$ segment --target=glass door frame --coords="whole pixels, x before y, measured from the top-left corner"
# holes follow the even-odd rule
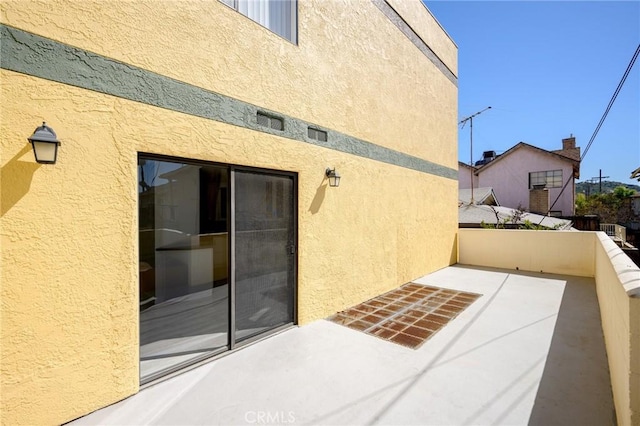
[[[227,197],[228,239],[227,243],[229,284],[228,289],[228,343],[226,347],[218,349],[189,361],[177,364],[171,368],[144,378],[140,378],[140,387],[146,387],[167,379],[234,352],[242,348],[292,327],[298,323],[298,177],[298,173],[294,172],[218,162],[143,152],[138,152],[136,168],[140,165],[141,160],[161,161],[207,166],[222,167],[228,169],[229,189]],[[292,321],[265,331],[236,343],[236,309],[235,236],[235,212],[236,190],[235,175],[236,171],[291,178],[293,195],[292,204],[293,245],[294,249],[293,258]],[[137,199],[137,216],[140,211],[140,200]],[[140,329],[140,310],[138,316],[138,329]],[[140,280],[136,284],[140,289]],[[137,362],[141,362],[139,356]]]
[[[230,210],[229,215],[229,276],[230,290],[229,305],[230,320],[229,341],[229,349],[225,354],[246,346],[289,328],[298,323],[297,312],[298,256],[298,178],[297,173],[255,167],[235,165],[229,165],[229,173],[230,199],[228,205]],[[243,340],[236,343],[236,317],[235,312],[236,304],[235,247],[236,227],[235,216],[236,186],[235,176],[236,171],[247,172],[272,176],[287,177],[292,179],[293,203],[292,209],[294,258],[293,267],[293,287],[292,292],[293,304],[292,321]]]

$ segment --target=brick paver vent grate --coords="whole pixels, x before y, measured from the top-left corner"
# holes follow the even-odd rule
[[[416,349],[474,302],[481,295],[477,294],[412,283],[408,283],[396,289],[329,317],[329,321],[411,348]]]

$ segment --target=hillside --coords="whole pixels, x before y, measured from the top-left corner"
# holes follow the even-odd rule
[[[620,182],[612,181],[608,181],[602,180],[602,193],[612,192],[615,187],[619,186],[623,186],[627,188],[632,189],[639,193],[640,193],[640,186],[632,184],[625,184]],[[576,193],[583,193],[587,194],[588,190],[591,195],[599,192],[599,182],[594,183],[584,182],[580,182],[576,184]]]

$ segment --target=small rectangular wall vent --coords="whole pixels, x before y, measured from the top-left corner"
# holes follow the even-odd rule
[[[317,129],[310,127],[308,127],[308,138],[324,142],[328,141],[327,140],[327,133],[328,132]]]
[[[263,112],[257,112],[257,123],[262,126],[271,128],[275,130],[282,131],[284,130],[284,123],[282,118],[276,117],[262,113]]]

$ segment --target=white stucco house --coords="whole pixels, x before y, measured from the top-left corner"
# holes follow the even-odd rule
[[[575,211],[575,180],[579,178],[580,160],[580,148],[576,146],[575,137],[571,136],[562,140],[562,149],[553,151],[545,150],[523,142],[517,144],[491,161],[483,165],[471,167],[463,163],[459,163],[459,189],[470,189],[473,177],[473,187],[491,187],[503,206],[515,208],[519,207],[534,213],[547,214],[554,216],[572,216]],[[569,181],[563,192],[561,188]]]

